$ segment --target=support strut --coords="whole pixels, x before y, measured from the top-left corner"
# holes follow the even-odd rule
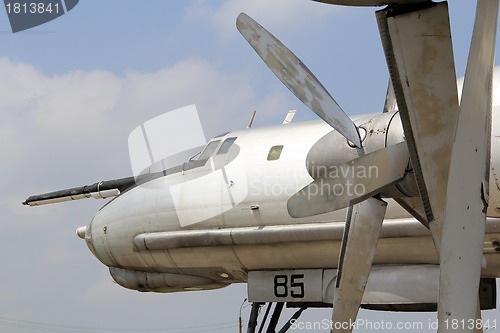
[[[252,304],[252,308],[248,325],[247,333],[255,333],[255,331],[257,324],[257,320],[260,309],[260,308],[264,303],[259,302],[255,302],[253,303]]]

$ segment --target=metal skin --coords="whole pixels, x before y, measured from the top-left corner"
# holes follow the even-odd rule
[[[473,290],[479,286],[482,254],[482,243],[485,231],[486,211],[488,203],[491,126],[492,96],[493,82],[492,71],[494,66],[495,46],[499,4],[498,0],[478,1],[474,29],[464,82],[460,107],[460,112],[452,154],[446,204],[446,216],[442,234],[440,260],[441,264],[440,289],[440,299],[438,311],[439,324],[449,320],[459,320],[463,318],[479,318],[478,305],[471,301],[477,293]],[[451,332],[451,330],[440,329],[440,332]],[[464,192],[460,197],[458,192]]]
[[[315,121],[232,132],[215,140],[223,140],[228,137],[238,137],[226,155],[215,154],[202,166],[161,177],[126,191],[104,206],[95,216],[85,231],[85,239],[90,249],[101,262],[109,267],[114,280],[125,287],[144,291],[167,292],[208,289],[223,287],[231,283],[247,282],[247,271],[291,269],[335,268],[337,264],[332,258],[339,255],[345,216],[344,210],[302,218],[291,218],[287,210],[287,201],[295,193],[313,180],[307,169],[311,156],[318,156],[318,152],[331,157],[331,163],[341,164],[352,158],[353,150],[345,139],[337,145],[317,145],[325,136],[332,135],[331,127],[322,121]],[[374,267],[383,264],[437,264],[439,260],[429,231],[390,199],[374,259]],[[482,277],[500,277],[500,256],[493,247],[500,238],[500,213],[498,208],[490,206],[484,249],[486,264],[482,271]],[[392,125],[388,128],[388,113],[356,117],[356,125],[366,127],[369,134],[365,140],[379,146],[371,149],[382,149],[392,137],[402,138],[402,127]],[[281,156],[268,162],[267,157],[271,147],[283,145]],[[500,191],[497,183],[491,181],[490,196],[497,203],[500,199]],[[492,161],[498,161],[497,155],[500,147],[494,141]],[[493,122],[500,122],[500,112],[494,112]],[[393,161],[380,161],[380,167]],[[377,120],[385,116],[386,123]]]
[[[241,262],[242,254],[235,255],[234,250],[229,247],[196,248],[192,249],[165,249],[161,251],[150,251],[138,252],[133,240],[139,235],[170,231],[254,227],[276,224],[288,224],[343,221],[343,214],[319,218],[292,219],[288,213],[286,203],[290,196],[313,180],[308,172],[306,159],[312,148],[321,138],[333,131],[325,122],[310,122],[262,129],[252,129],[230,133],[223,137],[214,139],[223,141],[227,137],[238,137],[233,146],[226,155],[214,155],[204,166],[166,176],[132,189],[119,196],[99,211],[88,228],[85,237],[90,248],[104,264],[135,270],[147,270],[182,274],[207,276],[220,281],[246,281],[246,270],[258,268],[259,260],[252,259],[256,264]],[[348,147],[347,139],[342,139],[342,150],[324,146],[315,146],[313,151],[324,153],[326,149],[332,149],[332,156],[337,155],[341,161],[349,158],[349,152],[356,149]],[[266,160],[270,147],[284,145],[280,158],[274,161]],[[372,138],[383,146],[386,136],[384,128],[374,129]],[[370,126],[374,116],[360,117],[356,122]],[[229,278],[218,278],[218,273],[227,273]],[[216,245],[207,236],[206,245]]]
[[[440,228],[444,213],[451,151],[458,115],[458,99],[448,14],[447,3],[439,3],[432,7],[393,17],[385,10],[377,12],[377,19],[387,60],[393,79],[395,92],[410,153],[420,195],[422,199],[426,217],[432,230]],[[440,231],[434,231],[439,235],[434,239],[439,249]]]
[[[336,283],[336,291],[334,297],[332,319],[334,323],[345,321],[346,318],[356,318],[358,312],[362,301],[369,274],[372,266],[376,247],[387,207],[387,202],[376,198],[369,198],[353,207],[351,214],[348,214],[349,219],[346,221],[346,229],[342,243],[342,251],[340,255]],[[340,332],[350,332],[351,328],[343,328],[333,331]],[[347,242],[350,237],[355,238],[360,241],[354,242]]]
[[[461,101],[459,106],[457,89],[454,83],[456,79],[447,3],[428,3],[412,8],[385,9],[377,12],[377,19],[387,61],[396,96],[424,210],[437,249],[440,253],[440,276],[438,314],[439,332],[449,332],[453,330],[446,325],[447,320],[472,320],[481,318],[476,299],[480,279],[488,202],[488,180],[490,173],[490,160],[492,83],[498,7],[498,1],[478,1],[478,6]],[[473,332],[473,328],[461,331]]]
[[[370,154],[359,157],[353,160],[348,163],[339,165],[338,168],[342,171],[339,176],[335,171],[334,177],[321,177],[302,189],[295,195],[288,200],[288,211],[292,217],[302,217],[324,213],[344,208],[369,198],[375,195],[383,192],[385,188],[394,184],[404,178],[409,159],[407,152],[406,144],[403,142],[376,151]],[[352,184],[353,190],[351,194],[347,191],[334,191],[338,188],[342,188],[346,184]],[[333,189],[330,191],[326,191],[321,195],[317,195],[317,189]],[[379,165],[379,161],[391,161],[390,164]],[[363,174],[366,170],[366,176]]]

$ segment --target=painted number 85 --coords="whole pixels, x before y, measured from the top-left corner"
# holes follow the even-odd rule
[[[274,293],[275,297],[282,298],[288,297],[289,293],[292,298],[304,298],[304,283],[300,280],[304,278],[304,274],[291,274],[290,277],[290,285],[288,282],[289,280],[287,275],[274,275]]]

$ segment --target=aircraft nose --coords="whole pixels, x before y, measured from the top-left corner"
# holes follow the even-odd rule
[[[79,238],[84,239],[85,239],[86,229],[87,231],[87,226],[82,226],[78,228],[77,227],[76,233]]]
[[[90,251],[97,257],[94,245],[91,228],[91,224],[87,226],[82,226],[76,229],[76,234],[77,236],[85,241]]]
[[[117,264],[110,250],[108,242],[109,231],[109,227],[112,223],[107,215],[102,213],[106,211],[102,208],[93,218],[88,226],[78,228],[77,233],[80,238],[83,235],[88,248],[97,259],[107,266],[115,265]]]

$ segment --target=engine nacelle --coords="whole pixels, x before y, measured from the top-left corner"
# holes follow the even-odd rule
[[[145,272],[122,269],[123,268],[110,267],[109,270],[111,275],[115,282],[121,286],[126,288],[143,292],[161,292],[165,293],[174,292],[187,291],[208,290],[226,287],[228,284],[219,283],[213,280],[202,277],[178,274],[167,273]]]
[[[309,174],[315,180],[324,177],[336,178],[338,173],[349,172],[349,166],[344,170],[341,166],[359,157],[399,143],[404,142],[405,138],[399,112],[381,113],[366,117],[361,118],[354,120],[359,129],[364,149],[359,149],[353,145],[339,133],[333,130],[321,138],[310,150],[306,159],[306,167]],[[396,184],[385,189],[381,194],[385,197],[397,198],[400,197],[415,197],[419,196],[418,188],[412,170],[407,150],[404,155],[399,158],[404,159],[408,159],[408,168],[405,177]],[[369,174],[372,172],[363,170]]]

